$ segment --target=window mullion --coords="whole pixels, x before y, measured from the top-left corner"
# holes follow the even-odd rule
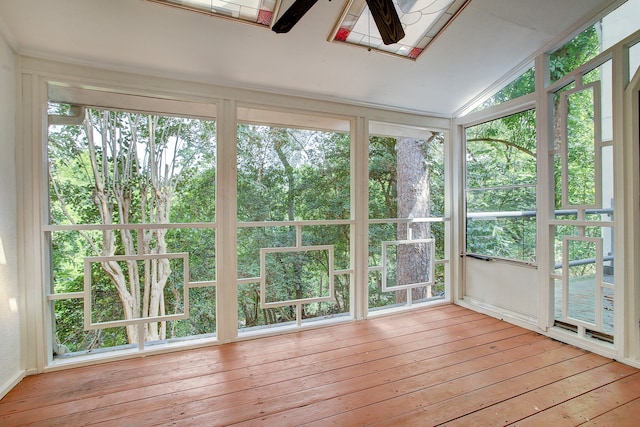
[[[218,229],[216,242],[218,287],[217,292],[217,322],[218,340],[223,343],[233,341],[237,336],[238,315],[237,310],[238,301],[237,266],[237,187],[236,183],[237,171],[237,160],[236,109],[235,102],[230,100],[223,100],[221,104],[218,127],[217,186],[216,208]]]

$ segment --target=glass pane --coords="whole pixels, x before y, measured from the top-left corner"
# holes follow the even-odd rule
[[[632,46],[629,50],[629,74],[630,78],[633,78],[640,68],[640,43],[636,43],[636,44]]]
[[[595,260],[597,251],[595,242],[574,240],[567,240],[569,257],[568,262],[569,267],[568,298],[568,317],[590,323],[595,323],[596,293],[596,288],[600,286],[600,283],[596,283],[596,268],[595,263],[591,260]]]
[[[78,125],[50,125],[48,135],[49,181],[51,206],[50,219],[52,224],[152,223],[206,222],[215,220],[215,202],[216,126],[214,121],[87,108],[83,108],[84,120]],[[72,106],[65,104],[50,104],[50,114],[67,115]]]
[[[339,270],[345,270],[350,268],[350,225],[340,225],[336,226],[306,226],[302,228],[302,246],[325,245],[332,245],[334,248],[334,269]]]
[[[612,335],[614,334],[614,318],[615,320],[614,311],[614,290],[607,288],[603,288],[602,293],[602,315],[603,323],[602,332]]]
[[[554,227],[555,231],[554,236],[554,248],[555,258],[554,256],[555,264],[555,274],[562,274],[563,258],[563,236],[578,236],[578,229],[576,226],[566,225],[558,225]]]
[[[528,110],[523,112],[467,128],[466,133],[466,207],[467,213],[466,252],[530,262],[535,261],[536,232],[536,162],[535,151],[536,145],[535,110]]]
[[[553,281],[554,285],[554,300],[555,304],[554,309],[554,318],[560,320],[558,319],[562,319],[562,314],[563,294],[562,290],[563,290],[562,279],[557,279]],[[560,273],[559,271],[556,271],[556,275]]]
[[[640,14],[640,0],[626,0],[623,4],[603,18],[602,23],[602,40],[603,50],[609,48],[632,34],[640,28],[640,24],[637,18]]]
[[[587,206],[596,204],[595,188],[596,184],[596,170],[595,166],[596,158],[596,138],[594,120],[594,91],[592,86],[587,88],[567,95],[567,148],[567,201],[569,206]]]
[[[83,307],[84,303],[82,299],[58,300],[52,303],[52,310],[56,313],[55,326],[56,331],[54,349],[54,358],[65,358],[106,351],[133,348],[137,347],[136,341],[131,342],[127,336],[125,327],[84,330]]]
[[[444,135],[426,130],[404,130],[400,125],[392,129],[381,123],[374,123],[369,143],[369,218],[386,221],[369,224],[369,267],[381,269],[369,273],[369,310],[408,306],[412,303],[426,302],[444,297],[444,268],[436,268],[436,278],[432,277],[430,253],[431,247],[423,243],[397,245],[385,242],[434,238],[436,260],[444,258],[445,228],[443,222],[430,222],[426,220],[444,216]],[[383,290],[383,275],[387,287],[417,285],[408,290]],[[419,286],[419,284],[432,281],[436,284],[429,286]],[[386,247],[386,266],[383,261],[383,247]],[[393,135],[397,133],[405,136],[381,136],[374,133]]]
[[[373,219],[444,217],[444,135],[432,132],[429,138],[420,139],[371,136],[369,143],[369,217]]]
[[[535,158],[536,144],[536,130],[535,109],[526,111],[470,127],[466,128],[467,171],[466,175],[467,183],[467,188],[479,188],[525,184],[536,184],[536,162]]]
[[[105,262],[91,262],[91,322],[95,324],[114,321],[138,319],[161,316],[167,313],[174,314],[184,314],[184,258],[159,258],[151,260],[135,260],[125,261],[117,260]],[[133,296],[139,296],[126,303],[121,303],[122,285],[120,281],[110,279],[116,272],[136,283],[139,288],[131,292]],[[162,304],[158,303],[148,303],[157,300],[162,300]],[[153,335],[154,340],[160,338]]]
[[[56,293],[82,292],[84,288],[84,258],[90,256],[96,256],[95,250],[101,250],[100,242],[101,232],[92,230],[81,233],[74,231],[55,231],[51,233],[51,262],[52,274],[51,279],[52,287],[51,292]],[[90,244],[91,241],[95,241],[98,246]]]
[[[593,101],[600,104],[600,140],[604,142],[612,141],[613,137],[613,108],[612,83],[613,77],[612,66],[612,62],[610,59],[600,66],[587,73],[583,77],[583,84],[599,82],[600,98]]]
[[[238,249],[238,278],[251,278],[260,277],[260,249],[264,247],[292,247],[296,246],[296,231],[295,227],[257,227],[253,228],[239,228],[237,241]]]
[[[535,69],[532,67],[500,90],[494,95],[485,101],[472,111],[479,111],[492,106],[498,105],[502,103],[534,92],[535,90]]]
[[[555,82],[595,57],[600,53],[626,38],[640,28],[637,17],[640,13],[640,0],[628,0],[604,18],[584,31],[562,47],[550,55],[550,74],[551,82]]]
[[[549,61],[550,73],[550,81],[554,82],[560,79],[583,64],[596,57],[601,51],[601,42],[598,36],[598,31],[595,25],[587,29],[550,55]]]
[[[212,229],[185,228],[183,229],[173,229],[167,230],[166,237],[172,252],[182,252],[189,253],[189,265],[190,281],[195,282],[213,281],[216,280],[216,250],[215,241],[216,231]]]
[[[265,287],[266,293],[264,298],[266,303],[275,303],[279,302],[326,297],[330,296],[330,268],[333,261],[327,250],[304,250],[306,251],[269,252],[264,255],[265,269]]]
[[[344,133],[240,124],[238,128],[238,221],[282,221],[332,219],[350,219],[350,139],[349,134]]]
[[[80,230],[50,232],[51,291],[56,293],[79,292],[84,289],[84,258],[94,256],[112,257],[91,265],[90,278],[92,296],[90,316],[93,322],[122,321],[185,313],[184,284],[190,280],[215,281],[215,229],[136,227],[141,224],[215,222],[216,172],[216,121],[95,108],[49,102],[50,125],[48,131],[49,199],[49,216],[51,225],[80,225]],[[83,336],[109,343],[98,347],[115,347],[140,341],[138,325],[115,328],[119,339],[104,340],[108,329],[82,332]],[[52,304],[57,325],[65,325],[67,320],[84,318],[84,306],[68,301]],[[145,342],[161,342],[174,338],[175,327],[164,322],[144,323]],[[193,253],[191,277],[185,277],[183,259],[164,256],[178,252]],[[82,229],[83,225],[109,226],[103,230]],[[61,341],[67,330],[55,330],[55,339]],[[147,261],[134,258],[152,254],[158,259]],[[75,347],[90,351],[95,344],[82,344]],[[209,329],[192,320],[194,330]],[[126,261],[115,256],[133,257]]]
[[[613,145],[602,147],[601,152],[601,171],[602,178],[601,187],[602,209],[594,213],[593,217],[590,216],[590,219],[605,221],[613,221],[614,193],[614,184],[613,180],[614,172]]]
[[[323,225],[322,221],[351,219],[351,186],[350,136],[348,132],[302,128],[308,124],[326,124],[332,120],[315,120],[315,117],[258,110],[244,109],[243,119],[262,123],[285,122],[287,126],[240,123],[237,127],[237,218],[242,224],[237,231],[238,273],[240,279],[255,279],[256,283],[239,283],[238,288],[238,300],[239,328],[242,333],[272,325],[296,325],[349,311],[350,275],[329,276],[330,264],[334,270],[349,269],[351,265],[350,254],[351,225]],[[307,303],[302,300],[329,297],[329,280],[333,281],[336,299],[331,301]],[[300,300],[298,307],[294,304],[283,307],[261,307],[261,297],[268,305],[284,301]],[[301,246],[314,246],[329,245],[333,247],[333,257],[328,257],[329,250],[296,250]],[[261,276],[261,248],[290,248],[285,251],[269,250],[264,254],[265,278]],[[295,221],[300,225],[286,226],[268,226],[271,221]],[[261,295],[260,279],[265,279],[265,296]],[[304,221],[320,221],[307,226]]]
[[[171,340],[176,340],[190,338],[200,338],[204,336],[215,336],[216,330],[216,287],[189,288],[189,319],[171,321],[167,322],[167,338]]]
[[[346,304],[342,304],[345,300],[343,295],[336,298],[336,301],[326,302],[318,302],[303,305],[303,312],[307,317],[302,320],[303,325],[339,316],[344,316],[349,315],[350,311],[349,310],[348,297]],[[341,289],[345,289],[343,286]]]
[[[239,326],[240,333],[250,332],[272,327],[296,324],[296,306],[289,306],[260,309],[260,284],[242,284],[238,286],[238,304]],[[302,304],[302,323],[309,323],[337,316],[341,316],[350,314],[350,275],[339,275],[334,276],[334,283],[336,299],[333,301]]]
[[[426,283],[433,281],[431,269],[431,263],[435,261],[431,259],[431,244],[423,242],[417,243],[412,243],[408,243],[390,244],[385,246],[385,251],[386,263],[384,267],[386,274],[386,284],[387,288],[399,287],[413,284]]]
[[[291,306],[268,308],[260,308],[260,283],[252,283],[250,284],[240,284],[238,287],[238,306],[239,328],[242,332],[248,332],[254,329],[263,329],[265,326],[283,324],[295,324],[296,320],[296,306]]]
[[[208,13],[212,15],[218,15],[226,17],[230,17],[267,26],[269,25],[273,14],[275,4],[275,0],[233,0],[229,1],[213,0],[158,0],[161,2],[180,5],[186,8]]]

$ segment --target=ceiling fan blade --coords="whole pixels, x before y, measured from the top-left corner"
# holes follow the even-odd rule
[[[385,45],[396,43],[402,39],[405,35],[403,28],[392,0],[366,0],[366,2]]]
[[[296,0],[283,14],[273,26],[272,30],[277,33],[288,33],[293,27],[303,16],[318,0]]]

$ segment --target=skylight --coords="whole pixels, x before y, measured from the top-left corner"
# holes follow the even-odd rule
[[[236,19],[269,27],[272,18],[276,0],[230,0],[226,1],[220,0],[150,0],[158,3],[162,3],[209,14],[212,15]]]
[[[365,0],[353,0],[347,4],[342,18],[334,30],[333,36],[329,39],[357,45],[372,49],[378,50],[413,59],[417,58],[420,54],[470,1],[471,0],[393,0],[396,9],[404,28],[406,35],[399,43],[384,45],[379,33],[367,6]]]

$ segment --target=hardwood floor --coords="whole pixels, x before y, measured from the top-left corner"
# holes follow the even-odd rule
[[[0,402],[0,425],[65,426],[230,426],[335,426],[370,425],[383,426],[426,425],[471,426],[496,425],[537,426],[570,426],[583,424],[607,426],[640,425],[640,370],[578,349],[515,326],[454,305],[446,306],[255,340],[104,364],[27,377]]]

